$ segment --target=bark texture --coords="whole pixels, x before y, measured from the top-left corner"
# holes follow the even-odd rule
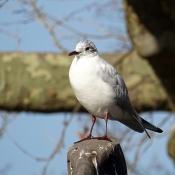
[[[17,110],[49,112],[59,111],[64,112],[72,111],[78,102],[77,101],[70,85],[68,77],[69,68],[72,61],[73,57],[68,57],[68,55],[51,53],[0,53],[0,108],[8,110]],[[102,54],[101,57],[105,59],[116,67],[124,79],[129,91],[130,98],[137,111],[158,110],[169,110],[170,108],[167,96],[158,79],[155,75],[154,72],[146,60],[140,58],[134,51],[126,55],[120,54]],[[84,109],[80,110],[84,112]]]
[[[144,0],[140,1],[134,0],[123,0],[125,9],[126,17],[128,32],[133,43],[135,49],[140,56],[145,58],[150,64],[159,78],[166,91],[169,95],[169,97],[172,101],[172,107],[175,103],[175,9],[175,0],[150,0],[152,1]]]
[[[173,129],[172,129],[168,143],[168,147],[167,150],[168,148],[168,153],[170,157],[171,157],[174,162],[175,165],[175,124]]]

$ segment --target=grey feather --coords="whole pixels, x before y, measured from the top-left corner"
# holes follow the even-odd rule
[[[140,130],[136,130],[136,131],[141,132],[145,131],[148,137],[151,138],[146,130],[147,129],[160,133],[163,132],[161,129],[151,124],[145,120],[141,118],[137,112],[136,112],[131,103],[128,95],[128,91],[124,81],[120,74],[116,71],[113,67],[103,60],[103,62],[101,63],[105,64],[104,68],[102,65],[102,70],[104,71],[100,73],[101,76],[103,81],[111,85],[112,85],[114,91],[116,95],[116,97],[115,95],[117,105],[125,112],[126,112],[125,116],[127,117],[127,120],[124,120],[124,122],[121,120],[120,122],[134,130],[139,127],[134,127],[134,125],[138,125],[140,126]],[[130,123],[131,123],[130,120],[134,121],[133,120],[133,117],[135,120],[135,124],[132,122],[132,126]]]
[[[122,123],[134,130],[138,132],[143,132],[145,129],[143,125],[140,117],[133,107],[131,103],[128,95],[128,91],[124,81],[120,74],[116,71],[113,67],[103,60],[103,62],[102,63],[106,66],[101,65],[102,67],[102,71],[100,74],[102,78],[103,81],[107,83],[111,86],[111,84],[116,95],[115,97],[117,106],[121,108],[125,114],[125,116],[123,120],[118,120]],[[150,137],[146,131],[145,132],[147,133],[148,137]],[[133,119],[135,119],[135,122],[133,122]],[[136,127],[137,129],[137,130],[135,129]],[[126,119],[127,117],[127,121]]]
[[[134,115],[141,123],[140,117],[137,116],[135,111],[129,99],[128,95],[128,91],[124,81],[120,74],[110,65],[104,61],[102,62],[105,64],[105,68],[106,69],[102,68],[103,72],[101,72],[101,76],[104,82],[108,83],[111,87],[111,84],[116,95],[114,98],[116,98],[117,104],[121,109],[127,112],[131,115]]]

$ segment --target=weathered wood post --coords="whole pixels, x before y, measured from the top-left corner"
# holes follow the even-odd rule
[[[111,142],[104,140],[91,139],[86,141],[80,142],[75,144],[70,148],[69,149],[67,153],[67,157],[68,175],[127,175],[127,171],[125,159],[121,148],[118,142],[117,142],[113,140]]]

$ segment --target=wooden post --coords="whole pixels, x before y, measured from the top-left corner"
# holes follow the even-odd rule
[[[67,157],[68,175],[127,175],[127,171],[125,159],[121,148],[118,142],[114,141],[114,140],[111,142],[104,140],[91,139],[86,141],[80,142],[75,144],[68,150]]]

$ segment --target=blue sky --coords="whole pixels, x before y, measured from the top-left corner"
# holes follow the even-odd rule
[[[1,51],[12,51],[16,50],[17,41],[13,37],[9,37],[8,33],[18,36],[21,40],[18,50],[22,51],[31,52],[49,52],[47,51],[59,52],[60,50],[54,45],[52,40],[47,30],[43,27],[41,23],[37,21],[33,21],[26,24],[7,25],[7,24],[3,22],[16,22],[23,21],[28,19],[27,15],[15,13],[20,7],[19,3],[13,2],[13,1],[8,3],[4,7],[0,9],[0,16],[4,16],[0,21],[0,27],[1,31],[6,31],[7,34],[0,32],[0,38],[3,43],[1,46]],[[68,20],[67,19],[67,24],[71,27],[85,33],[98,35],[101,31],[106,30],[101,35],[111,32],[116,33],[116,31],[122,35],[126,36],[126,30],[124,20],[124,15],[122,11],[122,6],[115,4],[116,8],[119,8],[121,12],[114,15],[110,12],[111,8],[110,6],[107,12],[108,17],[103,16],[101,15],[102,11],[95,8],[94,9],[94,5],[87,9],[82,11]],[[49,13],[53,16],[59,20],[63,20],[65,16],[74,12],[78,9],[81,9],[86,6],[96,1],[87,1],[83,0],[63,1],[49,1],[47,0],[43,1],[39,0],[37,4],[42,8],[44,12]],[[80,36],[72,32],[64,27],[58,25],[57,39],[69,50],[75,47],[75,45],[79,40],[86,39],[86,37]],[[112,38],[108,39],[100,40],[92,37],[87,39],[92,39],[97,45],[100,52],[108,52],[116,50],[120,47],[121,41]],[[61,37],[59,32],[63,32],[61,33],[74,38],[71,41],[65,37]],[[101,1],[105,3],[109,1]],[[32,9],[28,8],[29,12]],[[26,8],[27,7],[22,5],[21,6]],[[83,18],[86,21],[82,21]],[[53,23],[49,21],[49,24]]]
[[[35,174],[41,174],[42,170],[45,165],[45,162],[39,162],[27,155],[22,152],[13,142],[17,142],[23,149],[36,157],[41,158],[47,158],[55,147],[58,139],[60,138],[63,126],[63,122],[65,118],[65,114],[61,113],[46,114],[36,113],[27,113],[24,112],[17,114],[17,118],[12,121],[8,126],[7,129],[8,134],[4,134],[0,141],[1,152],[0,153],[0,163],[1,161],[0,169],[1,169],[9,164],[10,168],[7,174],[10,175],[19,174],[17,175],[24,174],[28,175]],[[172,174],[174,172],[173,165],[172,161],[168,158],[166,149],[167,145],[168,138],[166,135],[169,129],[170,124],[175,120],[171,114],[170,118],[171,118],[167,124],[163,126],[165,136],[156,138],[152,137],[152,139],[147,141],[146,150],[144,149],[146,152],[139,161],[137,167],[137,171],[144,175],[147,174],[147,169],[150,169],[150,175],[157,174],[150,167],[155,161],[166,167],[166,172],[168,169],[168,174]],[[68,128],[65,137],[64,146],[58,154],[54,158],[51,162],[47,170],[47,174],[64,174],[67,172],[66,157],[67,149],[72,146],[75,141],[79,140],[76,132],[81,130],[81,124],[78,120],[78,116],[74,115],[73,119]],[[166,113],[160,112],[158,113],[154,113],[154,123],[159,124],[162,119],[168,114]],[[132,162],[134,158],[134,154],[132,152],[136,151],[136,148],[132,147],[133,151],[124,152],[127,158],[127,161]],[[120,125],[120,130],[123,126],[115,121],[109,121],[109,128],[112,127],[118,131],[115,133],[119,133],[118,128]],[[134,141],[136,142],[141,139],[143,135],[132,131],[131,133],[135,134]],[[87,114],[81,114],[81,120],[87,120]],[[124,148],[128,143],[122,142],[121,146]],[[141,114],[145,118],[148,114]],[[72,114],[66,114],[68,118]],[[158,174],[166,174],[163,171]],[[104,122],[101,120],[99,121],[102,123]],[[90,126],[90,119],[89,124]]]
[[[20,112],[17,116],[7,127],[7,132],[10,134],[5,134],[0,139],[0,170],[7,166],[11,167],[6,174],[11,175],[23,175],[40,174],[46,162],[39,162],[24,153],[13,143],[12,138],[23,148],[35,156],[44,158],[50,155],[50,154],[56,145],[58,139],[60,138],[64,120],[65,120],[65,114],[61,113],[46,114],[38,113],[31,113]],[[4,16],[0,20],[0,51],[14,51],[16,50],[24,52],[61,52],[54,44],[48,32],[41,24],[36,21],[23,25],[4,26],[4,22],[18,21],[26,19],[25,15],[19,14],[11,13],[11,9],[17,9],[21,6],[14,1],[11,1],[2,8],[0,8],[0,16]],[[99,28],[94,27],[96,21],[105,28],[114,32],[116,31],[126,37],[126,31],[124,19],[124,14],[116,11],[115,15],[110,12],[111,8],[119,8],[121,11],[121,5],[117,4],[117,6],[110,7],[108,11],[102,12],[106,15],[100,15],[103,10],[101,9],[96,10],[92,7],[87,10],[84,10],[69,21],[68,22],[69,25],[91,34],[99,34]],[[142,175],[147,174],[147,170],[155,160],[159,162],[169,170],[168,174],[173,174],[175,170],[172,162],[169,158],[166,151],[168,137],[167,136],[171,126],[174,121],[174,116],[171,115],[167,123],[163,125],[164,137],[153,138],[147,142],[147,147],[149,148],[144,155],[139,161],[137,168]],[[49,165],[47,174],[66,174],[67,170],[66,163],[66,154],[67,150],[73,143],[73,142],[78,140],[77,131],[82,129],[79,120],[78,115],[74,115],[74,117],[66,132],[64,146]],[[43,1],[39,0],[38,3],[44,10],[61,20],[62,19],[73,11],[96,1],[75,0],[68,1]],[[100,40],[93,38],[88,38],[95,42],[100,53],[105,52],[119,51],[122,44],[121,40],[111,39]],[[68,51],[72,51],[78,41],[84,39],[82,36],[76,35],[65,29],[60,27],[59,29],[64,33],[75,38],[70,41],[58,34],[57,37]],[[154,114],[154,121],[152,122],[158,125],[167,114],[163,112],[159,112]],[[123,127],[117,122],[109,122],[109,128],[115,128],[118,134]],[[131,151],[125,153],[130,163],[134,159],[133,155]],[[21,42],[17,49],[17,41],[8,34],[21,38]],[[87,114],[81,114],[81,120],[86,121],[87,119]],[[135,139],[137,142],[142,136],[141,134],[137,133]],[[158,170],[149,172],[150,175],[157,174]],[[83,18],[87,20],[84,22],[79,22],[77,21]],[[146,118],[149,114],[142,114],[142,116]],[[122,147],[126,146],[127,143],[122,142]],[[167,173],[165,172],[159,172],[160,175]],[[0,175],[5,173],[0,171]],[[68,118],[70,114],[66,114]],[[3,122],[0,119],[0,124]],[[135,134],[133,130],[131,133]],[[134,147],[133,151],[136,151]]]

